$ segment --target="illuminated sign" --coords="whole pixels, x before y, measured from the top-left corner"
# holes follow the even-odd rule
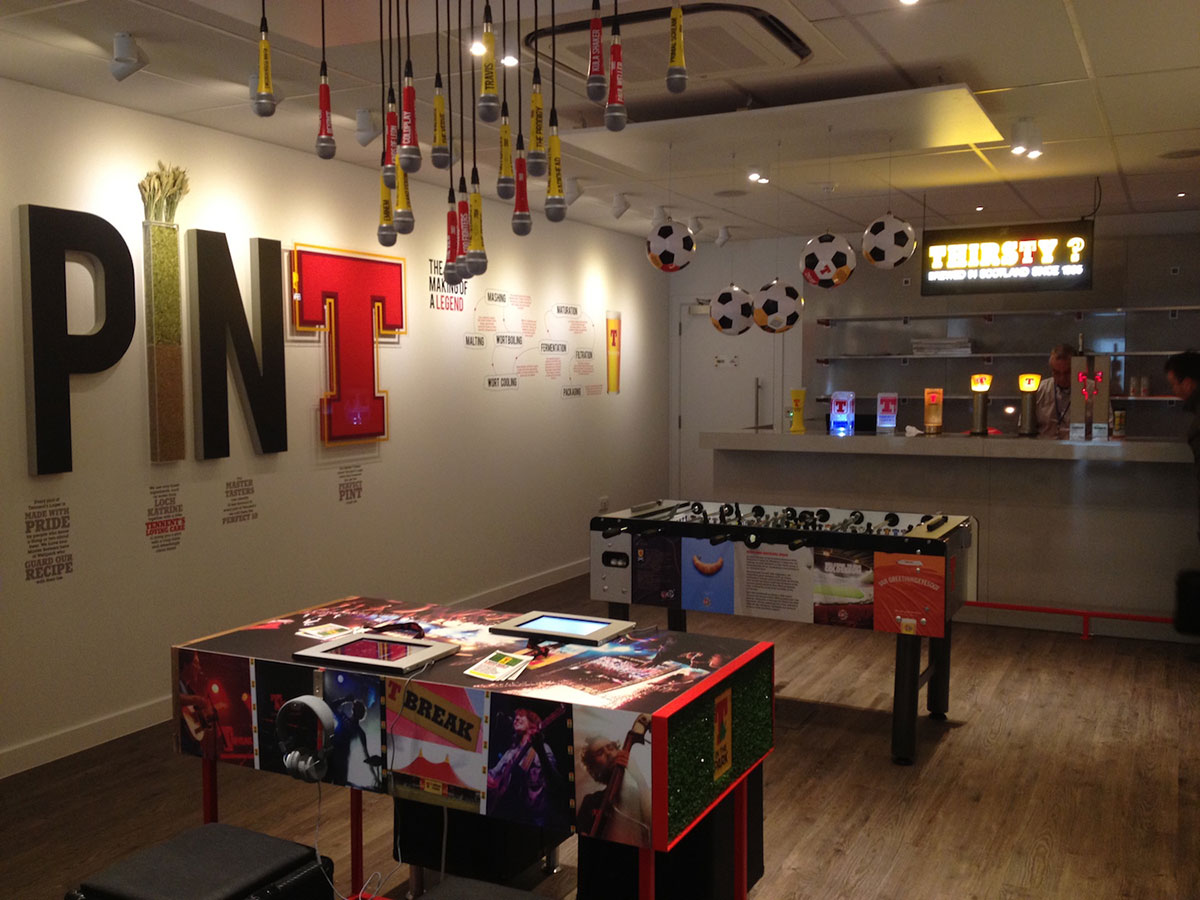
[[[1050,290],[1071,290],[1090,289],[1092,284],[1093,222],[1084,220],[1080,221],[926,231],[922,258],[921,295],[972,294]]]

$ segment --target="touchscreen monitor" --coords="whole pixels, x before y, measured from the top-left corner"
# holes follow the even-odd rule
[[[632,630],[636,623],[631,621],[591,616],[583,616],[534,610],[495,625],[489,626],[489,630],[494,633],[530,638],[536,640],[556,640],[568,643],[600,645]]]
[[[406,672],[419,668],[436,660],[456,653],[459,648],[457,644],[390,634],[366,634],[355,631],[294,652],[296,658],[321,660],[334,666],[338,663],[376,667],[398,672]]]

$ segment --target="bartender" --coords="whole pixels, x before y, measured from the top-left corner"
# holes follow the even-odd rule
[[[1065,439],[1069,437],[1070,425],[1070,406],[1072,394],[1070,380],[1074,350],[1070,344],[1057,344],[1050,352],[1049,365],[1052,375],[1051,380],[1043,379],[1036,394],[1036,416],[1039,427],[1039,437]]]

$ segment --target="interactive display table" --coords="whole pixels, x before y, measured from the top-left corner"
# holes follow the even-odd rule
[[[281,773],[290,771],[276,728],[276,714],[290,699],[309,694],[326,705],[336,723],[319,748],[325,781],[522,825],[599,838],[599,843],[636,846],[638,896],[653,897],[655,856],[672,850],[713,808],[731,796],[743,814],[730,841],[741,848],[733,896],[745,897],[747,827],[761,847],[761,817],[746,816],[745,787],[773,746],[773,644],[641,628],[601,646],[549,644],[515,681],[485,681],[464,672],[494,651],[523,653],[527,641],[488,632],[488,626],[511,618],[511,613],[409,604],[370,598],[352,597],[173,647],[179,750],[206,758],[206,819],[215,819],[215,761]],[[460,645],[460,652],[407,675],[380,673],[359,660],[320,664],[295,659],[294,652],[351,628],[383,634],[415,634]],[[361,883],[361,858],[353,882]],[[625,767],[614,760],[627,753]]]
[[[663,500],[591,519],[591,598],[609,602],[611,616],[631,615],[629,603],[666,607],[671,629],[685,631],[687,610],[743,615],[869,629],[897,634],[892,743],[893,760],[908,764],[915,758],[918,691],[928,681],[927,706],[934,718],[944,718],[948,709],[951,619],[974,589],[977,522],[968,516]],[[929,667],[921,672],[921,638],[929,638]]]

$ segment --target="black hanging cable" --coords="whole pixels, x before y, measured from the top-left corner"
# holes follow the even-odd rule
[[[451,50],[451,9],[450,0],[446,0],[447,20],[446,44],[447,50],[447,99],[448,107],[447,114],[448,136],[448,145],[450,157],[447,167],[451,192],[453,192],[454,185],[453,172],[454,122],[453,61]]]
[[[473,102],[472,109],[472,157],[473,167],[472,182],[477,182],[477,165],[476,120],[477,104],[473,101],[476,96],[476,71],[475,56],[471,53],[471,81]],[[470,34],[474,40],[475,16],[475,0],[470,0]]]
[[[385,68],[384,45],[384,21],[383,16],[384,0],[380,0],[379,5],[379,40],[381,81],[380,85],[381,107],[381,115],[386,117],[386,83]]]
[[[453,75],[453,56],[451,52],[451,9],[450,0],[446,0],[447,20],[446,44],[447,52],[447,95],[448,158],[446,167],[448,175],[447,251],[443,274],[445,282],[452,286],[460,284],[463,280],[458,268],[457,259],[459,245],[457,228],[458,216],[455,193],[453,166],[454,128]]]
[[[398,120],[397,115],[392,49],[393,35],[393,4],[388,0],[387,5],[387,77],[388,85],[386,109],[384,124],[385,133],[384,148],[383,176],[388,189],[396,188],[396,167],[395,162]]]
[[[459,275],[464,280],[470,278],[474,273],[469,269],[467,261],[467,251],[469,243],[470,214],[465,167],[465,105],[464,94],[465,68],[463,64],[462,53],[463,22],[462,18],[463,8],[462,0],[458,0],[457,18],[458,26],[458,45],[457,49],[459,66],[459,133],[460,175],[458,185],[459,252],[457,263]]]
[[[517,105],[518,131],[514,151],[514,209],[511,220],[511,226],[514,233],[519,236],[526,236],[532,232],[532,219],[529,211],[527,189],[528,173],[523,128],[523,100],[521,70],[518,62],[517,83],[518,100]],[[517,27],[520,32],[521,12],[520,0],[516,0]],[[535,24],[535,41],[536,39],[536,21]]]
[[[461,190],[465,190],[465,152],[464,73],[464,67],[462,57],[462,0],[458,0],[458,32],[459,36],[458,45],[459,83],[459,137]]]
[[[472,111],[472,170],[468,208],[470,228],[470,239],[467,254],[467,266],[472,275],[482,275],[487,269],[487,257],[484,245],[482,229],[482,201],[477,163],[476,119],[479,105],[476,92],[476,67],[474,53],[471,57]],[[475,0],[470,1],[470,34],[474,41],[476,24],[475,13]]]
[[[377,241],[384,246],[393,246],[396,238],[392,213],[390,187],[387,183],[386,172],[387,160],[387,141],[385,137],[384,146],[381,150],[380,207],[379,223],[377,231]],[[387,120],[387,106],[384,90],[385,80],[384,31],[384,21],[383,12],[384,0],[379,2],[381,97],[381,113],[385,128]]]
[[[556,105],[557,65],[557,52],[556,0],[551,0],[552,66],[552,82],[551,105],[549,120],[549,136],[547,152],[548,173],[547,191],[544,208],[547,219],[552,222],[559,222],[565,219],[568,204],[565,198],[565,184],[562,164],[561,145],[558,134],[558,121]]]
[[[503,100],[506,105],[507,102],[507,76],[508,64],[504,62],[508,57],[507,32],[507,0],[502,0],[502,39],[503,53],[501,64],[503,69],[502,76],[502,88]]]

